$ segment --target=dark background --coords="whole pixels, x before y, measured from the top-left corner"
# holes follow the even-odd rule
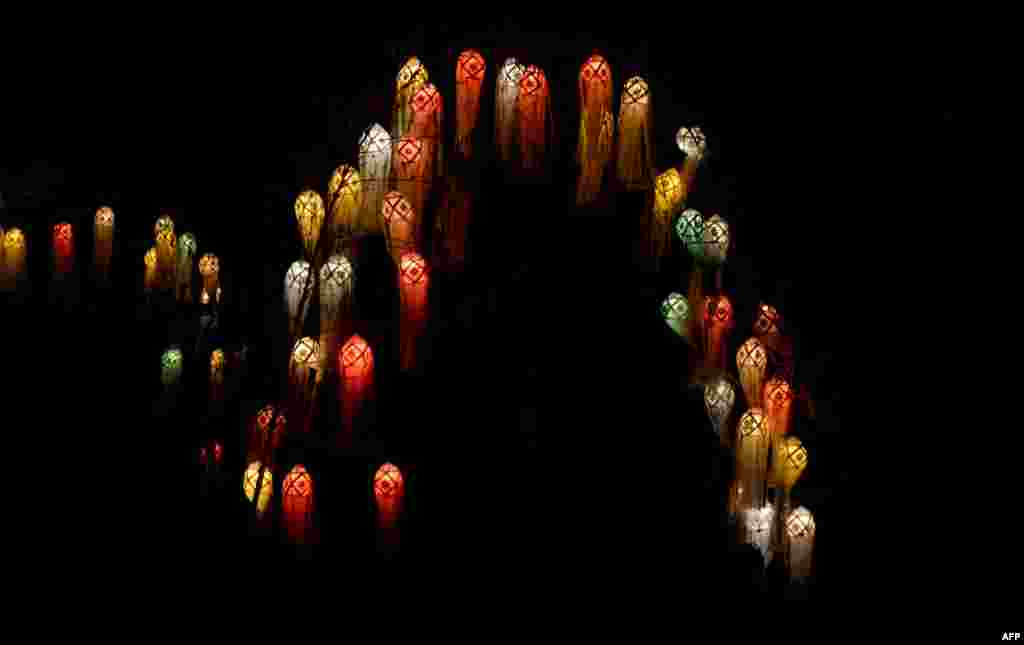
[[[841,307],[844,267],[838,256],[851,233],[836,209],[850,178],[843,142],[851,107],[822,75],[793,63],[780,46],[769,50],[723,34],[714,48],[665,37],[628,38],[617,29],[543,31],[506,22],[499,27],[429,26],[398,36],[311,47],[309,67],[262,64],[288,43],[250,50],[217,42],[151,55],[134,71],[123,51],[105,53],[63,93],[58,86],[10,102],[19,127],[4,151],[2,225],[22,227],[29,240],[31,288],[4,303],[5,340],[13,385],[8,405],[19,480],[35,481],[33,503],[17,502],[27,525],[38,526],[38,558],[66,567],[115,572],[147,584],[159,575],[226,580],[251,569],[290,576],[435,575],[511,592],[518,580],[552,589],[625,590],[652,580],[678,579],[716,594],[737,588],[783,593],[752,574],[747,553],[733,546],[722,515],[730,459],[717,448],[699,397],[685,388],[686,348],[658,318],[658,305],[670,290],[685,291],[688,262],[682,248],[654,274],[636,255],[642,199],[616,193],[610,183],[597,207],[574,207],[578,69],[595,48],[613,67],[616,111],[623,81],[642,74],[652,87],[657,171],[682,164],[673,136],[681,124],[700,123],[709,137],[709,154],[690,204],[727,217],[735,240],[723,281],[738,313],[729,355],[749,336],[756,304],[762,298],[784,313],[798,353],[797,381],[812,393],[817,415],[800,414],[795,431],[809,448],[811,464],[794,493],[818,521],[816,598],[834,597],[847,577],[848,447],[839,426],[838,339],[846,336]],[[290,445],[283,459],[306,463],[317,479],[322,545],[299,554],[272,535],[259,537],[236,493],[199,499],[194,461],[200,439],[221,437],[240,473],[242,425],[280,390],[283,273],[300,252],[291,203],[304,187],[322,190],[339,163],[355,164],[358,134],[375,121],[389,128],[395,74],[408,55],[419,55],[445,99],[446,152],[452,156],[455,59],[468,46],[487,60],[474,163],[457,167],[475,194],[468,264],[461,277],[438,276],[432,296],[434,314],[420,375],[400,376],[382,347],[378,399],[358,449],[338,454],[311,440]],[[221,260],[226,295],[219,341],[226,349],[249,346],[249,367],[224,415],[209,416],[201,370],[191,372],[184,396],[169,414],[155,414],[160,354],[169,343],[192,340],[198,314],[193,307],[162,314],[140,296],[142,256],[151,245],[153,222],[166,211]],[[494,75],[508,55],[543,67],[550,81],[556,136],[544,180],[512,179],[492,160]],[[393,459],[411,474],[409,509],[399,552],[386,557],[374,546],[368,477],[383,459]],[[386,346],[394,291],[381,248],[359,272],[359,333]],[[99,291],[89,281],[92,215],[104,203],[116,211],[114,289]],[[50,276],[49,229],[60,220],[75,225],[79,268],[74,295],[58,297]]]

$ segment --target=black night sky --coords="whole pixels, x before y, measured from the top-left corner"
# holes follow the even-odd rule
[[[7,100],[17,127],[2,153],[0,225],[21,227],[29,241],[29,285],[3,301],[8,426],[19,526],[39,527],[31,545],[69,570],[125,576],[145,588],[164,579],[235,587],[244,571],[319,581],[368,579],[382,572],[403,581],[436,576],[514,595],[520,584],[554,599],[566,590],[641,589],[651,580],[674,579],[722,598],[784,598],[794,593],[755,565],[724,524],[730,458],[717,444],[698,394],[686,388],[686,345],[659,320],[658,305],[670,291],[685,291],[690,262],[679,244],[655,274],[636,252],[644,201],[607,185],[596,207],[574,205],[579,67],[595,49],[607,58],[614,73],[616,111],[623,81],[642,74],[652,86],[656,170],[682,164],[674,133],[683,124],[702,124],[710,146],[689,205],[727,217],[735,240],[723,277],[737,314],[728,354],[748,338],[759,299],[782,311],[797,354],[796,385],[809,391],[816,413],[798,412],[794,430],[808,448],[811,463],[792,495],[816,514],[816,574],[807,597],[834,598],[847,577],[849,448],[840,424],[839,345],[844,266],[835,255],[852,231],[840,222],[836,190],[849,170],[834,147],[848,117],[836,91],[796,63],[763,59],[758,48],[731,59],[702,44],[689,51],[668,38],[622,39],[617,29],[540,32],[516,25],[470,30],[452,25],[414,29],[408,37],[316,47],[315,64],[257,64],[289,41],[268,43],[253,58],[223,42],[192,51],[184,40],[133,70],[127,44],[103,54],[67,87]],[[303,550],[253,527],[240,491],[244,425],[282,388],[283,273],[301,253],[292,203],[305,187],[323,192],[332,171],[342,163],[357,164],[358,135],[375,121],[389,128],[395,75],[407,56],[419,55],[445,100],[446,152],[454,133],[454,68],[459,52],[472,46],[487,62],[473,162],[453,165],[475,195],[466,266],[460,275],[438,274],[431,293],[432,317],[419,374],[402,375],[382,348],[377,400],[361,425],[362,440],[350,452],[328,448],[330,402],[310,437],[288,441],[281,462],[305,464],[317,481],[319,545]],[[142,264],[157,216],[167,212],[222,262],[225,293],[220,329],[206,348],[248,349],[247,366],[223,411],[208,411],[201,357],[194,356],[199,308],[159,309],[141,293]],[[556,137],[544,177],[529,182],[507,176],[493,156],[494,73],[509,55],[543,67],[550,81]],[[369,477],[385,458],[403,466],[411,478],[400,547],[385,553],[375,541]],[[357,278],[358,331],[387,345],[395,292],[382,246],[372,248]],[[117,214],[112,289],[97,288],[90,279],[93,213],[106,204]],[[73,223],[78,270],[71,290],[53,286],[48,231],[60,220]],[[173,342],[186,348],[186,389],[169,411],[159,407],[159,354]],[[199,494],[198,446],[209,437],[224,441],[229,484],[222,491]],[[738,44],[723,34],[720,49]]]

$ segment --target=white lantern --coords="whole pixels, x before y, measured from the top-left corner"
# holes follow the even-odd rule
[[[312,295],[313,281],[310,264],[304,260],[298,260],[293,263],[288,270],[285,277],[284,292],[289,321],[289,332],[293,338],[300,337]]]
[[[500,158],[505,162],[512,162],[517,137],[518,119],[518,99],[520,88],[520,82],[525,71],[525,67],[517,62],[515,58],[507,58],[498,74],[496,85],[495,110],[495,138]]]
[[[816,528],[813,515],[806,507],[800,506],[789,513],[785,526],[789,547],[789,566],[791,579],[803,582],[811,576],[815,535]]]
[[[349,321],[351,317],[355,278],[352,265],[344,255],[332,255],[320,270],[320,312],[321,336],[320,340],[322,368],[333,368],[334,364],[333,358],[337,351],[340,338],[347,337],[347,330],[340,329],[341,325]]]
[[[359,221],[360,230],[376,233],[383,232],[380,226],[379,215],[384,195],[388,192],[388,182],[391,171],[392,140],[390,135],[380,124],[373,124],[362,134],[359,144],[359,171],[365,194],[364,205]]]

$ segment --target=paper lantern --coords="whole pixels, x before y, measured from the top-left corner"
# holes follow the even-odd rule
[[[668,325],[675,333],[689,342],[687,321],[689,316],[689,306],[684,296],[674,292],[668,295],[662,303],[660,307],[661,314],[663,318]]]
[[[361,178],[359,172],[351,166],[343,164],[334,171],[328,185],[327,201],[331,217],[332,246],[337,252],[339,243],[343,244],[349,244],[355,233],[369,232],[369,228],[361,228],[361,219],[363,196],[363,190]]]
[[[808,462],[807,451],[800,439],[794,436],[779,437],[776,443],[772,466],[772,484],[782,489],[787,497],[792,488],[804,472]]]
[[[223,385],[225,364],[226,360],[225,355],[222,349],[216,349],[211,353],[210,366],[210,380],[211,384],[219,385]]]
[[[289,268],[285,275],[284,293],[286,306],[289,318],[289,333],[293,339],[301,335],[312,296],[313,280],[310,264],[304,260],[296,260]]]
[[[730,243],[728,223],[716,214],[704,223],[703,229],[704,237],[704,249],[703,258],[710,264],[717,266],[725,262]]]
[[[749,407],[762,407],[763,383],[767,365],[767,354],[763,346],[757,338],[750,338],[740,347],[737,353],[737,367],[739,372],[740,380]]]
[[[760,339],[766,336],[774,336],[781,333],[782,318],[775,307],[770,306],[762,302],[759,307],[757,312],[753,329],[754,335]]]
[[[705,243],[704,222],[701,213],[695,209],[689,208],[684,210],[676,220],[675,230],[678,238],[695,260],[703,261]]]
[[[396,92],[392,115],[392,139],[396,140],[407,135],[412,123],[412,115],[411,104],[413,96],[428,82],[429,76],[426,69],[417,57],[410,57],[400,69],[396,83]]]
[[[266,463],[273,463],[274,457],[274,452],[282,443],[286,434],[287,426],[287,420],[280,406],[275,404],[269,404],[260,409],[254,418],[249,435],[249,445],[247,453],[247,460],[260,460]]]
[[[780,376],[773,376],[764,383],[762,398],[769,431],[776,435],[782,435],[788,432],[791,421],[792,404],[794,397],[790,383]]]
[[[339,340],[347,335],[347,329],[351,322],[355,278],[351,263],[342,255],[332,255],[320,270],[320,340],[322,367],[333,370],[333,357],[338,348]]]
[[[380,124],[373,124],[362,134],[359,144],[359,172],[365,196],[363,209],[358,221],[358,230],[374,233],[383,232],[379,219],[383,199],[388,190],[388,183],[392,166],[392,142],[390,134]]]
[[[255,503],[257,517],[262,518],[268,509],[273,492],[272,472],[258,461],[250,463],[245,473],[243,481],[243,490],[246,497],[251,503]]]
[[[403,371],[411,370],[415,366],[417,341],[425,329],[427,320],[429,277],[426,261],[419,254],[407,252],[401,256],[399,277],[400,305],[400,366]]]
[[[704,314],[706,318],[703,326],[706,330],[705,367],[724,371],[727,366],[726,346],[730,334],[734,326],[733,306],[728,297],[724,295],[705,298]]]
[[[461,53],[456,63],[456,145],[459,152],[464,158],[470,158],[472,154],[472,134],[477,122],[479,110],[481,89],[486,72],[486,64],[482,55],[474,50],[466,50]]]
[[[737,477],[739,492],[738,506],[741,510],[763,507],[765,500],[765,485],[766,481],[770,440],[766,427],[763,411],[759,408],[751,408],[740,417],[736,443]]]
[[[204,290],[209,294],[217,293],[219,302],[219,274],[220,268],[219,259],[215,254],[207,253],[200,258],[198,265],[200,274],[202,278]]]
[[[354,426],[355,420],[365,404],[373,396],[374,378],[374,362],[373,353],[368,343],[360,335],[352,335],[340,350],[338,360],[340,377],[340,395],[343,429],[350,433]]]
[[[179,384],[183,370],[184,360],[183,355],[180,349],[176,347],[170,347],[161,355],[161,381],[164,386],[173,386]]]
[[[208,445],[201,446],[199,453],[199,461],[201,465],[206,467],[208,471],[217,470],[223,463],[224,449],[221,443],[212,440]]]
[[[530,65],[525,70],[520,80],[518,99],[519,135],[522,158],[522,169],[527,170],[538,170],[546,160],[547,142],[551,117],[549,85],[544,71],[535,65]]]
[[[17,228],[11,228],[4,236],[4,246],[5,252],[14,251],[25,248],[26,244],[23,232]]]
[[[109,207],[105,206],[97,209],[94,219],[94,225],[97,231],[112,232],[114,225],[114,211]]]
[[[156,247],[151,247],[144,257],[144,289],[148,292],[156,288],[158,283],[157,274],[157,251]]]
[[[376,472],[373,479],[373,492],[378,507],[382,513],[397,511],[405,492],[405,485],[404,478],[400,470],[388,461],[380,467]]]
[[[655,259],[665,256],[670,249],[670,241],[673,219],[683,205],[684,195],[682,182],[678,171],[673,168],[662,173],[655,179],[653,218],[649,234],[650,242],[650,252]]]
[[[619,115],[619,141],[617,161],[618,178],[627,191],[647,190],[653,179],[653,148],[651,132],[652,124],[650,89],[647,82],[638,75],[627,80],[622,92]]]
[[[448,175],[446,188],[436,220],[436,239],[439,244],[439,257],[448,269],[460,269],[465,262],[467,230],[471,219],[474,200],[472,192],[465,187],[461,175],[453,173]]]
[[[316,397],[318,385],[322,378],[320,348],[318,340],[309,337],[305,337],[298,340],[295,344],[291,356],[290,369],[292,394],[295,405],[294,410],[299,412],[299,429],[308,430],[308,424],[311,420],[312,407]]]
[[[53,226],[54,273],[58,276],[70,273],[73,268],[74,260],[74,246],[73,229],[71,224],[66,222],[62,222]]]
[[[736,391],[732,383],[724,376],[720,375],[712,381],[704,386],[704,397],[705,405],[709,418],[716,433],[725,444],[730,443],[730,438],[728,433],[729,421],[736,400]]]
[[[306,190],[297,197],[294,208],[300,236],[302,240],[307,260],[312,261],[317,248],[325,215],[325,208],[321,196],[313,190]]]
[[[177,243],[177,239],[173,230],[163,230],[156,235],[157,265],[158,276],[161,288],[170,288],[174,284],[175,278]]]
[[[600,181],[599,176],[610,157],[611,141],[606,142],[601,139],[605,135],[603,123],[606,114],[610,116],[612,96],[612,72],[606,60],[595,52],[582,66],[578,78],[578,82],[581,116],[576,157],[576,161],[583,169],[580,178],[577,201],[579,205],[588,203],[596,197],[595,183],[599,189]]]
[[[686,157],[683,165],[681,175],[687,192],[692,190],[697,167],[704,157],[706,148],[706,138],[700,127],[683,127],[677,132],[676,141],[678,146]]]
[[[195,237],[190,233],[185,232],[177,241],[175,277],[175,291],[178,302],[192,302],[192,282],[197,244]]]
[[[25,278],[26,272],[26,242],[23,232],[17,228],[12,228],[5,233],[3,239],[3,289],[7,291],[14,290],[19,282]]]
[[[154,236],[158,236],[161,232],[174,232],[174,223],[171,217],[165,214],[158,218],[154,227]]]
[[[443,174],[443,163],[444,159],[442,134],[443,116],[443,98],[434,84],[425,84],[414,96],[412,100],[413,123],[408,134],[419,140],[423,147],[424,162],[426,167],[423,180],[429,182]]]
[[[500,158],[505,162],[511,162],[518,131],[518,100],[521,80],[525,72],[525,67],[517,62],[516,58],[507,58],[499,72],[496,84],[495,115],[495,138]]]
[[[397,179],[398,191],[408,198],[416,213],[423,214],[426,201],[429,166],[429,157],[424,154],[424,145],[422,140],[414,137],[403,137],[396,142],[395,149],[392,156],[394,162]],[[416,233],[417,245],[419,241],[419,231],[417,226]]]
[[[284,479],[282,485],[282,522],[287,536],[294,542],[306,542],[312,529],[312,520],[314,496],[314,491],[312,479],[303,465],[299,464],[294,467]]]
[[[800,506],[789,513],[785,525],[788,541],[790,578],[801,583],[811,577],[815,534],[816,528],[812,513],[804,507]]]
[[[766,566],[773,558],[774,552],[772,546],[772,528],[774,524],[776,512],[774,506],[769,503],[762,507],[744,509],[742,516],[746,543],[756,547],[761,554]]]
[[[414,208],[412,204],[400,191],[390,191],[384,198],[381,213],[388,251],[397,266],[399,266],[402,253],[415,250],[418,246],[418,238],[419,222],[418,213]]]
[[[614,120],[610,111],[604,111],[600,120],[600,129],[595,142],[589,143],[587,152],[581,163],[581,172],[578,180],[577,193],[577,205],[581,206],[592,203],[600,193],[605,167],[611,159],[613,149],[614,127]]]

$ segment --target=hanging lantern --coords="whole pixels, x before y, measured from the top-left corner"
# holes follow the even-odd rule
[[[403,371],[411,370],[415,366],[417,341],[425,329],[427,321],[429,278],[426,262],[419,254],[406,252],[401,258],[399,277],[400,303],[400,364]]]
[[[770,306],[762,302],[759,306],[753,329],[754,335],[763,341],[763,337],[768,336],[778,336],[781,332],[782,318],[775,307]]]
[[[734,407],[736,396],[736,391],[730,380],[723,375],[719,375],[717,378],[704,386],[704,401],[709,418],[716,433],[724,444],[729,445],[731,438],[728,432],[730,416]]]
[[[437,88],[432,84],[427,84],[414,95],[412,102],[413,122],[408,135],[419,140],[422,144],[425,169],[423,176],[425,181],[429,183],[443,174],[443,162],[444,158],[442,138],[443,108],[443,99]]]
[[[223,399],[225,361],[225,355],[222,349],[216,349],[211,353],[210,364],[209,389],[209,396],[211,403],[218,402]]]
[[[728,224],[717,213],[704,223],[704,246],[703,259],[716,270],[715,279],[717,288],[721,290],[721,268],[726,260],[730,242]]]
[[[726,347],[729,335],[734,327],[733,306],[728,297],[724,295],[705,298],[705,304],[704,311],[706,318],[704,325],[707,330],[707,345],[705,349],[705,367],[716,370],[725,370],[727,365]]]
[[[358,230],[374,233],[382,233],[379,218],[383,199],[388,190],[388,185],[392,164],[392,142],[390,134],[379,124],[373,124],[362,134],[359,144],[359,172],[365,196],[363,209],[358,220]]]
[[[467,229],[472,216],[473,202],[473,193],[464,186],[464,182],[460,175],[453,173],[448,175],[446,188],[436,221],[437,240],[439,244],[439,256],[447,269],[459,270],[465,262]]]
[[[102,284],[106,284],[109,280],[113,243],[114,219],[114,213],[110,207],[101,207],[96,211],[94,219],[94,269],[97,280]]]
[[[339,339],[345,337],[351,322],[355,278],[351,263],[342,255],[332,255],[320,270],[320,340],[322,368],[333,369],[333,359],[338,347]]]
[[[282,486],[282,520],[287,536],[294,542],[302,543],[308,541],[312,528],[313,500],[313,484],[312,479],[303,465],[299,464],[294,467],[284,479]]]
[[[341,165],[333,173],[328,186],[327,198],[331,217],[331,230],[333,237],[331,247],[337,251],[339,243],[346,245],[350,243],[355,233],[370,232],[360,227],[360,215],[362,211],[363,191],[359,172],[350,165]]]
[[[243,484],[243,490],[246,497],[251,503],[255,503],[257,517],[262,518],[268,509],[273,492],[272,475],[271,471],[258,461],[250,463],[245,473]],[[258,497],[256,491],[259,491]]]
[[[157,251],[156,247],[151,247],[144,257],[144,291],[149,292],[156,288],[157,284]]]
[[[266,463],[274,463],[274,453],[283,441],[286,434],[287,421],[279,405],[268,404],[259,411],[254,418],[249,437],[249,445],[247,455],[247,460],[260,460]]]
[[[301,335],[312,296],[313,282],[310,264],[304,260],[297,260],[290,267],[285,276],[284,294],[289,318],[289,333],[291,338],[296,338]]]
[[[682,206],[684,198],[683,186],[678,171],[673,168],[662,173],[655,179],[653,219],[649,235],[650,241],[650,252],[655,259],[666,256],[670,249],[670,239],[672,227],[672,219]]]
[[[179,384],[183,369],[184,360],[183,355],[180,349],[176,347],[171,347],[165,351],[161,357],[161,381],[164,386],[171,387]]]
[[[807,450],[796,436],[785,436],[778,439],[773,461],[772,476],[773,485],[782,489],[787,497],[792,488],[803,474],[808,462]]]
[[[17,228],[13,228],[4,233],[3,244],[3,286],[5,291],[14,290],[19,282],[25,278],[26,268],[26,242],[23,232]]]
[[[157,234],[156,239],[157,259],[157,273],[161,288],[169,288],[175,281],[175,274],[177,243],[177,239],[173,230],[164,230]]]
[[[171,217],[165,214],[158,218],[154,227],[154,236],[159,236],[160,233],[165,232],[174,232],[174,223]]]
[[[379,510],[382,516],[389,516],[389,519],[394,520],[401,506],[402,499],[404,495],[404,478],[400,470],[389,462],[382,465],[374,475],[373,484],[374,496]]]
[[[650,90],[646,81],[640,77],[636,76],[629,79],[624,86],[621,98],[619,117],[619,141],[617,162],[618,178],[627,191],[647,190],[653,179],[653,149],[651,132],[652,124]]]
[[[401,255],[407,251],[414,251],[418,246],[418,232],[419,228],[417,212],[409,201],[401,192],[392,191],[385,195],[381,213],[388,251],[398,267],[400,263]]]
[[[74,262],[74,242],[72,225],[66,222],[62,222],[55,225],[53,230],[54,270],[55,276],[62,276],[68,274],[72,271]]]
[[[611,121],[612,97],[612,75],[610,67],[603,57],[595,53],[583,65],[580,71],[578,81],[581,116],[576,157],[577,164],[581,166],[581,173],[578,184],[577,197],[577,205],[586,205],[595,199],[599,190],[604,167],[610,159],[612,130],[610,126],[605,128],[605,120]]]
[[[774,435],[783,435],[788,432],[791,421],[792,404],[794,396],[790,384],[784,379],[778,376],[773,376],[764,383],[763,392],[764,408],[769,431]]]
[[[745,542],[757,548],[761,554],[765,565],[769,564],[773,558],[774,553],[772,547],[772,529],[776,514],[774,506],[769,503],[762,507],[745,509],[742,513],[742,519],[745,531]]]
[[[800,582],[806,581],[811,576],[815,533],[815,524],[812,513],[804,507],[800,506],[789,513],[785,526],[788,539],[789,551],[789,567],[791,579]]]
[[[428,167],[427,157],[424,153],[424,146],[423,141],[414,137],[403,137],[397,141],[393,155],[397,179],[398,191],[407,196],[415,212],[419,214],[423,213],[427,195]],[[417,225],[416,234],[417,246],[419,241],[419,230]]]
[[[498,75],[496,84],[495,117],[495,138],[500,158],[505,162],[512,162],[514,146],[517,139],[517,132],[519,120],[518,113],[518,100],[521,80],[525,72],[525,67],[517,62],[515,58],[507,58]]]
[[[358,335],[352,335],[339,352],[340,379],[343,428],[348,432],[352,430],[355,419],[365,402],[372,394],[374,378],[374,365],[373,354],[367,342]]]
[[[95,214],[94,224],[97,232],[105,234],[110,232],[112,235],[114,224],[114,211],[109,207],[105,206],[99,208]]]
[[[683,127],[677,132],[676,141],[678,146],[685,155],[685,160],[683,165],[682,176],[687,192],[691,192],[697,167],[704,157],[706,149],[706,138],[700,127]]]
[[[319,384],[322,379],[321,360],[319,343],[316,339],[305,337],[296,342],[292,352],[290,366],[290,380],[294,405],[291,409],[298,411],[299,420],[298,427],[303,431],[308,431],[312,420],[312,413],[316,398]]]
[[[317,248],[325,215],[325,208],[321,196],[313,190],[306,190],[297,197],[294,208],[300,236],[303,242],[306,259],[312,261]]]
[[[175,289],[177,301],[181,303],[192,302],[192,281],[197,243],[193,234],[185,232],[177,241],[175,277],[176,282]]]
[[[669,294],[660,306],[661,315],[670,328],[678,335],[689,343],[688,328],[689,306],[685,297],[680,294],[674,292]]]
[[[737,464],[737,481],[739,494],[738,507],[741,511],[751,508],[760,508],[764,506],[770,438],[766,429],[763,411],[758,408],[751,408],[744,413],[739,422],[736,456]]]
[[[549,135],[548,124],[551,120],[550,97],[548,82],[543,70],[532,64],[525,69],[520,81],[518,104],[520,146],[522,157],[522,169],[527,170],[538,170],[546,160],[547,140]]]
[[[467,159],[472,156],[472,134],[477,122],[479,110],[481,89],[486,71],[486,64],[481,54],[474,50],[466,50],[461,53],[457,61],[456,70],[456,146],[462,156]]]
[[[699,262],[703,261],[705,242],[704,223],[701,213],[695,209],[689,208],[684,210],[676,221],[675,229],[679,240],[683,243],[688,252]]]
[[[202,255],[198,264],[200,274],[203,281],[203,288],[208,295],[216,294],[217,301],[219,302],[220,291],[219,286],[219,270],[220,272],[219,257],[210,253]]]
[[[410,57],[399,71],[396,83],[396,93],[392,116],[392,139],[396,140],[407,135],[412,123],[412,114],[411,105],[412,99],[419,90],[428,83],[429,76],[426,69],[417,57]]]
[[[740,347],[737,353],[737,365],[740,377],[740,382],[749,407],[760,408],[762,403],[761,398],[763,391],[763,380],[765,375],[767,363],[767,354],[762,344],[755,338],[750,338]]]

